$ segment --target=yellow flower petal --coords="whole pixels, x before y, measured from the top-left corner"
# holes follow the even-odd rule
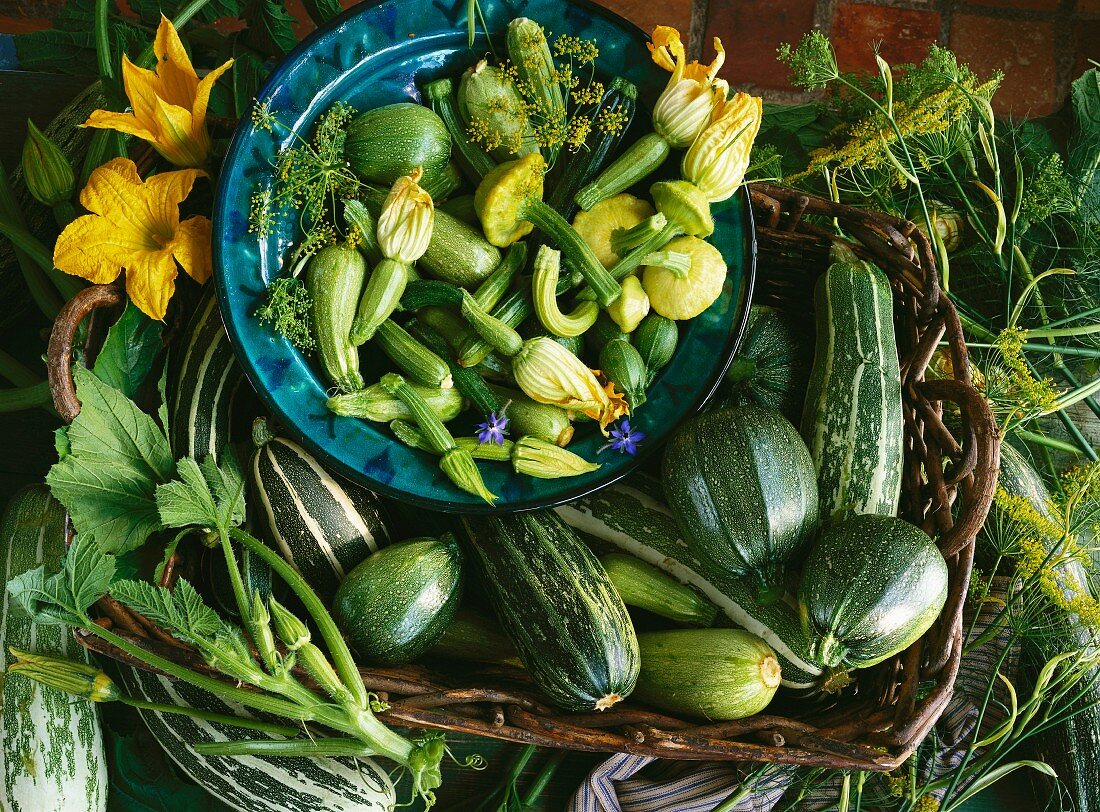
[[[131,135],[150,142],[155,141],[155,134],[141,122],[131,113],[119,113],[103,110],[94,110],[82,126],[103,129],[111,129]]]
[[[158,61],[156,73],[158,80],[157,94],[168,103],[190,109],[195,98],[199,82],[195,71],[175,28],[167,18],[162,15],[153,49]]]
[[[138,308],[152,319],[163,320],[166,312],[168,303],[174,292],[177,269],[171,250],[166,249],[159,251],[136,255],[127,269],[126,278],[126,288],[128,296]]]
[[[124,53],[122,60],[122,69],[124,90],[129,101],[135,118],[148,126],[156,106],[157,91],[159,87],[159,82],[155,73],[134,65]]]
[[[80,196],[80,203],[86,209],[105,218],[121,230],[129,230],[148,219],[148,208],[139,192],[142,182],[133,161],[125,158],[116,158],[94,170]]]
[[[119,239],[116,230],[104,219],[95,215],[86,215],[75,219],[63,231],[55,244],[53,262],[58,269],[68,274],[81,277],[95,284],[107,284],[115,280],[122,269],[121,255],[128,252],[115,250],[121,247],[114,240]],[[126,245],[126,249],[142,250],[140,246]]]
[[[194,132],[192,114],[188,109],[167,103],[158,96],[153,120],[157,139],[152,145],[165,159],[176,166],[187,167],[199,166],[204,162],[210,147],[209,138],[204,127]]]
[[[192,113],[195,129],[204,129],[210,93],[218,78],[223,74],[234,64],[234,60],[230,59],[218,67],[212,70],[198,82]]]
[[[171,246],[173,255],[186,272],[199,283],[204,283],[210,278],[212,269],[211,248],[211,221],[203,216],[196,216],[181,222]]]

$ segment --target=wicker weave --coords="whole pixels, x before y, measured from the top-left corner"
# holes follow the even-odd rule
[[[627,701],[603,713],[565,714],[548,706],[520,669],[475,667],[439,672],[420,666],[361,669],[367,688],[385,696],[392,705],[382,718],[393,725],[456,731],[524,743],[586,751],[620,751],[678,759],[742,760],[882,771],[901,764],[935,723],[950,697],[962,653],[962,613],[973,557],[973,540],[991,505],[998,464],[998,432],[987,404],[970,384],[967,354],[957,313],[940,290],[930,245],[911,222],[840,205],[784,187],[755,183],[750,192],[756,215],[760,273],[754,298],[757,302],[806,305],[816,276],[827,266],[827,251],[837,225],[853,239],[856,252],[871,258],[890,275],[895,295],[895,319],[903,385],[906,449],[901,515],[935,536],[950,568],[949,596],[941,617],[920,641],[889,661],[856,673],[856,684],[828,703],[775,702],[768,713],[733,722],[702,724],[657,713]],[[72,336],[81,317],[99,305],[115,305],[123,298],[115,288],[100,286],[86,290],[59,316],[50,345],[51,380],[59,413],[70,421],[79,409],[68,368]],[[107,599],[99,605],[101,621],[135,642],[203,671],[207,669],[193,651],[142,617]],[[948,344],[954,380],[925,380],[926,367],[942,340]],[[130,659],[95,636],[79,635],[82,644],[120,660]],[[178,560],[164,574],[169,586],[192,563]],[[962,419],[950,421],[957,435],[943,421],[944,402],[951,402]]]

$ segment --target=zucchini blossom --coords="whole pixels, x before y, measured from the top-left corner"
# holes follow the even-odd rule
[[[686,152],[682,162],[682,176],[699,188],[711,203],[727,200],[742,183],[749,164],[750,153],[762,120],[762,99],[739,91],[731,98],[720,101],[714,108],[710,122],[696,138]]]
[[[549,337],[542,336],[527,340],[512,361],[512,372],[517,384],[532,399],[540,403],[556,405],[571,411],[579,412],[599,422],[602,429],[626,411],[626,405],[619,394],[614,396],[601,386],[594,372],[567,349]]]
[[[384,257],[409,265],[420,259],[427,250],[434,224],[434,206],[431,196],[418,184],[423,174],[421,169],[417,168],[410,174],[397,179],[393,185],[380,212],[376,232],[379,245]]]
[[[710,120],[714,107],[725,100],[728,88],[726,81],[715,78],[724,61],[724,51],[720,38],[714,37],[715,58],[708,66],[695,61],[687,64],[684,46],[676,29],[668,26],[656,26],[649,47],[654,62],[672,73],[668,84],[655,103],[652,117],[654,129],[673,148],[685,148],[693,142]]]

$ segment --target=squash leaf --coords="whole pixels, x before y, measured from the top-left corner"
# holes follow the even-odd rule
[[[60,458],[46,477],[52,493],[69,510],[76,531],[106,552],[124,552],[138,547],[154,532],[161,529],[155,498],[156,486],[171,480],[174,466],[167,437],[157,423],[120,392],[103,382],[92,372],[78,365],[74,370],[77,393],[82,405],[80,414],[64,432],[64,442],[58,441]]]
[[[92,369],[100,379],[121,392],[127,397],[132,398],[149,373],[163,345],[161,341],[162,323],[149,318],[129,300],[124,312],[111,327]]]
[[[231,449],[227,448],[223,453],[220,468],[211,456],[200,465],[191,457],[182,458],[177,464],[178,479],[156,488],[156,500],[160,518],[164,526],[178,528],[196,526],[224,531],[243,522],[245,513],[243,476]]]
[[[93,21],[95,0],[69,0],[57,15],[53,17],[53,28],[22,34],[13,38],[21,70],[52,72],[75,75],[94,76],[98,74]],[[107,29],[113,55],[126,53],[133,59],[148,41],[148,33],[130,22],[112,18]]]
[[[1083,188],[1082,212],[1087,218],[1095,222],[1100,211],[1100,70],[1092,67],[1072,83],[1071,101],[1076,125],[1070,147],[1068,168],[1071,175]]]
[[[184,579],[180,579],[172,591],[140,580],[129,580],[117,581],[111,585],[110,592],[112,597],[170,631],[175,636],[188,642],[210,638],[225,630],[225,623],[202,599],[192,585]]]
[[[292,26],[296,23],[296,19],[286,11],[282,0],[250,0],[244,12],[248,26],[241,36],[241,40],[250,47],[262,54],[272,56],[281,56],[287,53],[297,45],[297,39]]]
[[[14,602],[38,623],[83,626],[91,622],[86,611],[107,592],[115,572],[115,558],[104,553],[94,541],[86,536],[77,535],[62,561],[61,571],[49,575],[44,566],[34,569],[12,579],[6,586]]]

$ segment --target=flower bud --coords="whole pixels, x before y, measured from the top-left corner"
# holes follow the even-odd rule
[[[515,442],[512,452],[512,462],[514,470],[518,473],[540,478],[549,479],[579,475],[599,469],[599,464],[589,462],[573,452],[532,436],[525,436]]]
[[[567,349],[550,338],[544,336],[527,340],[512,362],[513,377],[523,392],[537,402],[557,405],[569,410],[580,412],[607,425],[603,421],[610,404],[608,396],[591,370]]]
[[[654,31],[650,48],[654,62],[672,72],[668,85],[655,103],[652,119],[655,131],[673,147],[682,148],[691,144],[710,119],[713,107],[725,99],[728,88],[727,82],[714,78],[724,61],[724,50],[718,37],[713,40],[717,56],[708,66],[697,62],[687,63],[685,51],[678,30],[665,26],[658,26]]]
[[[50,207],[71,198],[75,188],[75,178],[73,170],[69,162],[58,146],[36,127],[32,121],[28,120],[28,136],[23,145],[22,165],[25,181],[29,192],[38,201]]]
[[[269,601],[270,613],[276,632],[280,640],[290,652],[298,650],[311,641],[311,633],[307,626],[295,615],[274,598],[270,596]]]
[[[762,113],[762,99],[743,93],[737,93],[730,99],[718,104],[715,108],[710,122],[689,147],[682,160],[682,173],[685,178],[699,188],[711,203],[728,199],[742,183],[749,164],[751,148],[761,123]]]
[[[331,663],[322,651],[312,641],[303,644],[296,653],[298,663],[328,695],[339,702],[351,702],[351,692],[340,679]]]
[[[398,178],[383,205],[377,224],[377,236],[380,249],[385,257],[407,264],[412,264],[421,258],[427,249],[431,237],[434,221],[434,206],[431,196],[417,184],[422,175],[422,170],[418,167],[409,175]]]
[[[85,698],[95,702],[105,702],[117,700],[120,695],[118,688],[108,675],[100,669],[83,663],[62,658],[27,652],[11,648],[11,652],[18,661],[8,666],[8,673],[19,673],[34,681],[66,693]]]

